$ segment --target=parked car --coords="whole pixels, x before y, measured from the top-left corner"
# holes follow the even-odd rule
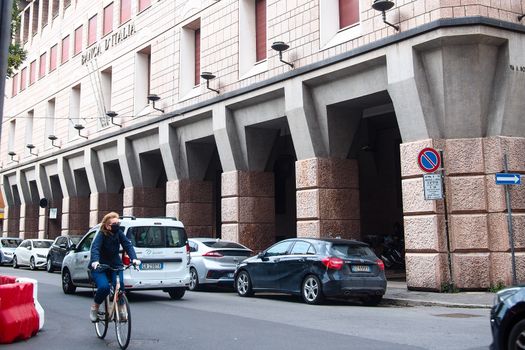
[[[233,286],[233,277],[237,264],[252,255],[252,250],[238,243],[230,241],[213,238],[192,238],[188,240],[190,248],[190,279],[189,290],[197,290],[204,285],[219,284]]]
[[[60,236],[55,239],[49,251],[47,258],[46,264],[46,268],[47,272],[51,273],[55,271],[56,269],[60,270],[62,265],[62,261],[67,253],[74,244],[78,244],[82,237],[81,235],[77,236]]]
[[[29,266],[31,270],[44,267],[46,264],[46,259],[53,240],[41,239],[27,239],[21,242],[21,243],[15,250],[12,263],[14,268],[18,268],[20,266]]]
[[[359,241],[327,238],[319,239],[294,238],[278,242],[254,257],[249,258],[240,263],[235,272],[235,288],[241,297],[250,296],[255,292],[263,291],[278,292],[300,295],[307,304],[318,304],[328,297],[353,297],[362,299],[366,305],[375,305],[379,304],[386,290],[386,281],[383,262],[374,254],[367,244]]]
[[[3,237],[5,238],[0,238],[0,265],[7,263],[7,264],[12,263],[12,261],[15,249],[19,246],[22,241],[23,240],[19,238],[15,238]]]
[[[491,311],[490,319],[493,341],[489,349],[493,350],[523,349],[525,342],[525,286],[520,286],[503,289],[497,293]]]
[[[137,256],[141,261],[138,271],[133,269],[127,269],[124,273],[124,282],[126,290],[162,290],[168,293],[173,300],[182,298],[190,281],[189,266],[190,255],[186,232],[182,223],[174,218],[145,218],[123,217],[120,222],[125,234],[131,241],[135,248]],[[77,287],[93,287],[88,275],[88,268],[91,245],[96,235],[102,233],[98,224],[87,232],[77,245],[73,245],[68,253],[64,258],[62,265],[62,287],[65,294],[73,294]]]

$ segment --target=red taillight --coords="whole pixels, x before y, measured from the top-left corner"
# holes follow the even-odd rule
[[[340,270],[344,264],[344,262],[342,259],[335,257],[326,257],[322,259],[322,263],[329,269]]]
[[[381,259],[377,259],[376,262],[378,266],[380,271],[384,271],[385,269],[384,263]]]
[[[189,243],[186,243],[185,248],[186,246],[186,253],[189,254],[190,252],[190,247]]]
[[[122,257],[122,261],[124,265],[130,265],[131,261],[130,262],[130,257],[124,252],[123,251]]]
[[[224,256],[220,253],[216,251],[212,251],[208,252],[204,254],[203,255],[203,256],[208,257],[215,257],[217,258],[222,257]]]

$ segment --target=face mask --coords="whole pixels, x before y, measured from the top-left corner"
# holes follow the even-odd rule
[[[114,223],[112,224],[111,225],[111,232],[115,234],[119,231],[120,225],[119,223]]]

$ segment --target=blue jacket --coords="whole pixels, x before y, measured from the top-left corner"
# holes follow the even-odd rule
[[[97,261],[102,264],[107,264],[114,268],[123,266],[123,264],[119,252],[121,245],[132,260],[137,258],[134,248],[131,242],[124,234],[122,228],[120,228],[117,234],[111,234],[106,236],[101,230],[97,233],[91,247],[91,252],[89,266],[91,269],[91,264]]]

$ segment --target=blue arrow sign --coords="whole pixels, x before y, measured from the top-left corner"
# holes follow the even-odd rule
[[[496,184],[501,185],[516,185],[521,184],[521,176],[520,174],[512,173],[497,173],[496,172],[495,177]]]

